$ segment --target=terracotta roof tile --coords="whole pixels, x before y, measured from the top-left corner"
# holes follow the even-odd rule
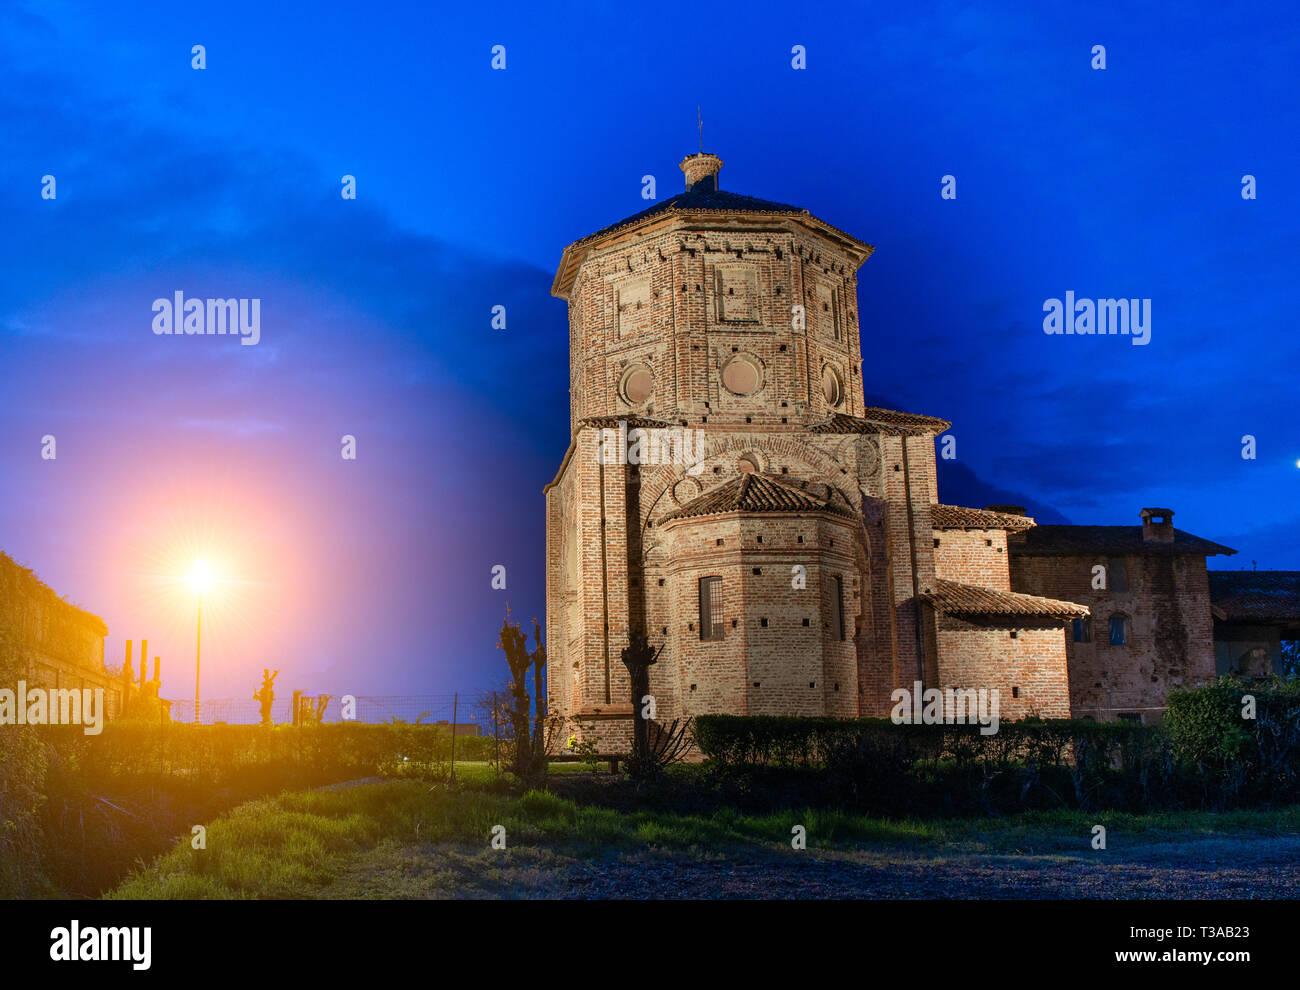
[[[1300,623],[1300,571],[1210,571],[1208,575],[1212,605],[1222,620],[1232,622],[1261,622]]]
[[[1019,531],[1029,529],[1036,525],[1031,517],[982,509],[941,504],[931,505],[932,526],[937,529],[1001,529],[1011,531]]]
[[[875,407],[865,408],[861,416],[852,416],[845,414],[836,414],[825,422],[810,427],[810,432],[828,434],[851,433],[869,434],[899,432],[942,433],[951,426],[950,422],[934,417]]]
[[[663,521],[733,512],[789,512],[793,513],[826,512],[850,518],[856,517],[856,512],[838,492],[826,485],[814,485],[787,477],[778,480],[772,476],[755,473],[745,473],[706,492],[664,517]]]
[[[1143,540],[1142,526],[1083,526],[1050,524],[1038,525],[1008,541],[1009,553],[1028,556],[1063,556],[1147,554],[1186,554],[1204,556],[1236,554],[1235,550],[1175,529],[1175,540],[1170,543]]]
[[[1047,616],[1061,618],[1080,618],[1089,615],[1089,609],[1085,606],[1070,602],[1042,597],[963,584],[943,579],[936,579],[933,590],[920,596],[934,605],[937,611],[951,615]]]

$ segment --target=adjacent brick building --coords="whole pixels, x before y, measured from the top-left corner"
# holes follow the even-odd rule
[[[1041,525],[1015,533],[1010,538],[1012,588],[1027,593],[1064,596],[1087,606],[1091,615],[1072,621],[1066,640],[1070,680],[1070,708],[1074,717],[1159,721],[1169,689],[1203,683],[1216,677],[1214,629],[1206,561],[1210,556],[1234,554],[1234,550],[1175,529],[1168,508],[1143,508],[1140,526]]]
[[[1281,644],[1300,642],[1300,571],[1219,571],[1208,574],[1214,622],[1214,642],[1216,671],[1221,674],[1233,672],[1249,676],[1264,676],[1287,673]]]

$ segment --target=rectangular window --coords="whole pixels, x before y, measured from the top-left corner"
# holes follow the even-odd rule
[[[842,641],[846,639],[843,600],[843,577],[835,576],[834,581],[833,627],[836,631],[837,638]]]
[[[1109,621],[1109,631],[1110,645],[1114,646],[1125,645],[1127,642],[1127,618],[1121,615],[1112,615]]]
[[[1073,638],[1075,642],[1091,642],[1091,631],[1090,618],[1084,618],[1077,618],[1073,620]]]
[[[1126,557],[1113,557],[1108,560],[1107,566],[1109,589],[1112,593],[1126,593],[1129,589],[1126,562]]]
[[[724,636],[722,594],[722,577],[701,577],[699,584],[700,640],[721,640]]]

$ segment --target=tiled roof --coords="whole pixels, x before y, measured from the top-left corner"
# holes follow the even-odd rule
[[[845,414],[835,414],[827,421],[810,427],[810,432],[828,434],[851,433],[873,434],[899,430],[932,433],[942,433],[951,426],[950,422],[934,417],[875,407],[865,408],[861,416],[852,416]]]
[[[838,492],[826,485],[814,485],[786,477],[778,480],[772,476],[755,473],[745,473],[706,492],[664,517],[663,521],[732,512],[827,512],[851,518],[857,514]]]
[[[604,227],[569,244],[564,250],[551,290],[553,295],[568,300],[578,269],[589,253],[611,238],[631,234],[646,226],[657,226],[661,221],[684,217],[689,227],[693,218],[708,227],[725,222],[728,227],[756,229],[774,226],[768,217],[786,218],[838,245],[854,265],[860,265],[874,252],[874,248],[848,233],[815,216],[806,208],[718,189],[715,177],[703,177],[684,192],[659,202],[631,216]]]
[[[807,209],[722,190],[715,190],[698,186],[685,192],[669,198],[631,216],[605,227],[574,242],[575,246],[580,245],[659,214],[671,212],[692,211],[754,212],[773,214],[788,214],[811,216]]]
[[[943,579],[936,579],[933,591],[920,595],[942,613],[956,615],[1043,616],[1062,618],[1080,618],[1089,615],[1089,609],[1085,606],[1070,602],[1042,597],[963,584]]]
[[[1254,622],[1300,622],[1300,571],[1210,571],[1208,575],[1212,605],[1219,618],[1225,621]]]
[[[1035,524],[1031,517],[987,510],[941,504],[931,505],[932,526],[937,529],[1001,529],[1011,531],[1019,531],[1032,528]]]
[[[1144,540],[1141,526],[1082,526],[1053,524],[1037,526],[1015,537],[1007,546],[1010,553],[1029,556],[1078,556],[1100,554],[1120,555],[1135,554],[1186,554],[1204,556],[1235,554],[1235,550],[1175,529],[1175,539],[1170,543]]]

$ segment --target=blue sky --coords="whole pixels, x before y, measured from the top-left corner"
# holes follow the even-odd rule
[[[1296,276],[1299,22],[1290,5],[963,5],[817,10],[790,4],[603,6],[267,5],[16,3],[0,12],[0,132],[5,227],[0,244],[0,547],[107,620],[111,660],[125,638],[148,635],[165,657],[164,693],[184,694],[189,644],[185,609],[148,591],[172,544],[243,543],[243,559],[260,558],[214,638],[210,696],[250,693],[266,664],[306,689],[368,693],[470,690],[501,679],[494,637],[507,596],[518,619],[543,612],[542,489],[568,443],[566,309],[548,290],[564,244],[643,208],[641,176],[656,175],[660,198],[681,190],[678,161],[697,147],[696,106],[703,107],[705,147],[724,158],[723,188],[800,205],[878,248],[859,274],[866,391],[883,404],[953,420],[959,458],[941,473],[941,499],[960,503],[1023,502],[1042,520],[1135,525],[1141,505],[1172,506],[1178,526],[1242,551],[1211,566],[1300,568],[1300,444],[1295,415],[1300,345],[1289,319]],[[174,292],[263,299],[263,342],[154,337],[149,304]],[[1152,298],[1152,342],[1043,335],[1042,303],[1065,294]],[[342,433],[358,437],[358,461],[338,457]],[[491,591],[488,572],[506,564],[508,592]],[[489,329],[490,308],[507,306],[507,331]],[[343,174],[357,176],[356,202],[338,196]],[[39,458],[44,434],[58,437],[57,461]],[[1242,175],[1257,176],[1258,200],[1241,199]],[[957,199],[939,198],[942,175],[957,176]],[[56,175],[57,200],[40,198],[42,175]],[[1106,45],[1106,70],[1090,68],[1092,45]],[[190,68],[193,44],[206,46],[207,69]],[[790,68],[793,45],[806,46],[807,70]],[[506,46],[507,70],[489,68],[495,44]],[[1241,458],[1245,434],[1257,438],[1257,459]]]

